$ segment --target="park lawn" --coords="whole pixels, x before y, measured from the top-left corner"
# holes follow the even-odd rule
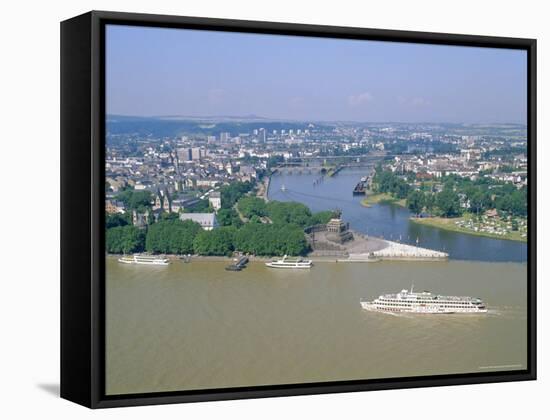
[[[461,217],[450,218],[434,217],[421,218],[411,217],[410,220],[414,223],[420,224],[446,230],[478,236],[500,239],[527,242],[527,238],[521,236],[521,233],[516,231],[506,233],[505,235],[500,235],[493,233],[480,231],[476,231],[456,225],[456,222],[468,220],[471,216],[465,216]]]
[[[366,207],[370,207],[376,204],[394,204],[398,205],[402,207],[406,207],[406,199],[398,199],[387,193],[371,193],[367,192],[366,198],[361,201],[361,204]]]

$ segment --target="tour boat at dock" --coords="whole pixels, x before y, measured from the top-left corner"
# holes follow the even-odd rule
[[[312,260],[305,260],[301,258],[294,258],[292,259],[287,257],[285,254],[282,259],[273,261],[266,263],[266,266],[273,268],[296,269],[307,269],[311,268],[312,264]]]
[[[137,254],[130,256],[123,256],[118,259],[118,262],[126,264],[154,265],[169,265],[170,263],[169,259],[164,257],[149,255],[142,255]]]
[[[382,295],[372,301],[361,300],[361,305],[364,310],[393,313],[443,314],[464,313],[487,313],[487,308],[482,299],[463,296],[450,296],[436,295],[426,291],[419,293],[414,293],[412,286],[410,291],[405,289],[398,293]]]

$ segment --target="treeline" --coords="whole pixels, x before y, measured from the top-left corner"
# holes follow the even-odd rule
[[[313,225],[327,223],[333,215],[333,211],[325,211],[312,213],[308,207],[303,204],[295,202],[287,202],[273,201],[267,202],[257,197],[244,197],[238,201],[238,208],[242,215],[247,218],[252,222],[261,222],[263,217],[267,217],[274,224],[291,224],[296,225],[302,228]]]
[[[512,183],[504,183],[486,178],[480,178],[475,181],[454,175],[442,177],[443,189],[439,192],[433,192],[433,185],[421,184],[420,190],[411,190],[407,197],[407,205],[413,214],[419,214],[424,211],[436,216],[447,217],[454,217],[462,215],[466,211],[476,215],[483,214],[486,210],[495,209],[506,215],[522,217],[527,217],[527,191],[525,187],[518,189]]]
[[[239,229],[234,226],[224,226],[208,231],[202,230],[199,224],[189,220],[183,221],[176,219],[165,219],[151,225],[145,230],[130,225],[118,226],[107,229],[106,242],[106,248],[109,253],[134,253],[146,251],[152,253],[173,254],[230,255],[235,251],[265,256],[278,255],[303,255],[310,250],[302,228],[294,224],[275,224],[247,223]]]
[[[390,171],[385,171],[378,167],[373,178],[373,188],[375,192],[382,193],[386,193],[390,194],[399,199],[402,199],[407,197],[411,189],[411,188],[407,182]]]
[[[224,186],[220,188],[221,198],[221,204],[223,209],[229,209],[233,207],[237,201],[247,193],[252,190],[255,184],[248,182],[234,182],[228,185]]]
[[[421,183],[420,188],[415,188],[411,185],[415,180],[415,174],[410,172],[400,176],[378,166],[373,179],[373,188],[375,192],[387,193],[398,199],[406,198],[406,204],[410,211],[416,215],[425,212],[435,216],[446,217],[457,217],[467,211],[473,214],[479,215],[490,209],[495,209],[504,214],[522,217],[527,217],[527,191],[525,187],[518,189],[511,183],[506,183],[485,177],[479,177],[475,180],[457,175],[444,176],[436,183],[444,187],[439,191],[435,191],[435,182],[429,182]]]

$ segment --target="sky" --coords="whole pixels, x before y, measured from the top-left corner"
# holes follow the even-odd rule
[[[525,51],[517,50],[368,41],[159,28],[108,25],[106,31],[106,105],[108,114],[140,116],[244,116],[253,115],[276,119],[323,121],[490,123],[526,123],[527,109],[527,55]]]

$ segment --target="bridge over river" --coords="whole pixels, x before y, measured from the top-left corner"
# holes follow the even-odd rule
[[[384,159],[392,158],[395,156],[382,153],[372,153],[374,154],[360,155],[336,156],[312,156],[296,158],[292,158],[279,165],[273,169],[273,173],[277,172],[283,174],[309,174],[326,173],[330,176],[334,175],[344,168],[348,168],[359,167],[363,168],[375,165]]]

